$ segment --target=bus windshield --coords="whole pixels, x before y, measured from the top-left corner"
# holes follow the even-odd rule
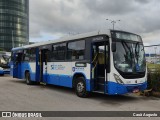
[[[4,55],[2,56],[5,61],[8,62],[9,62],[10,56],[6,55]]]
[[[128,73],[132,74],[139,73],[144,73],[146,69],[145,55],[143,43],[141,37],[138,35],[121,31],[111,31],[112,39],[116,44],[116,52],[113,53],[114,61],[114,65],[117,70],[124,73]]]
[[[9,68],[9,64],[8,66],[10,60],[10,56],[4,53],[5,54],[0,54],[0,67],[5,68]]]
[[[145,72],[146,67],[145,58],[145,54],[143,44],[139,42],[135,43],[131,42],[119,41],[120,42],[116,42],[117,49],[116,52],[113,53],[114,59],[114,64],[116,68],[117,69],[122,72],[129,73],[141,72]]]

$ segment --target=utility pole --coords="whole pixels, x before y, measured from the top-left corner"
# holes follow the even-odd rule
[[[120,20],[116,20],[106,19],[107,21],[111,21],[111,22],[113,26],[113,31],[115,27],[115,25],[118,21],[122,21]]]

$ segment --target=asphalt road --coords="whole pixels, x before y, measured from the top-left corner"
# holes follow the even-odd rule
[[[62,87],[47,85],[48,86],[38,85],[26,85],[24,80],[21,80],[15,79],[9,76],[0,76],[0,111],[160,111],[160,98],[138,96],[134,94],[130,94],[118,96],[111,96],[99,94],[92,94],[91,97],[87,98],[81,98],[77,97],[72,89],[70,89]],[[64,119],[68,119],[66,118],[55,118],[59,120]],[[87,118],[87,120],[90,119],[95,119],[93,118]],[[137,118],[133,118],[131,119],[136,119],[137,120]],[[82,118],[78,118],[76,119],[80,119]],[[144,118],[140,118],[138,119],[142,119]],[[52,119],[54,118],[49,118]]]

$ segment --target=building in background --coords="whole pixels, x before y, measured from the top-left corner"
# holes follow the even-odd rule
[[[14,47],[19,47],[24,45],[29,44],[29,0],[0,0],[0,49],[5,51],[9,51]]]
[[[158,54],[147,54],[149,53],[145,54],[146,60],[146,62],[151,63],[156,63],[160,64],[160,55]]]
[[[146,58],[146,62],[151,63],[160,64],[160,44],[156,44],[158,45],[153,45],[145,46],[144,49],[145,47],[145,51],[146,55],[145,53]]]

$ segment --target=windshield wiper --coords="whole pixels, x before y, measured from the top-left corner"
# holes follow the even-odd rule
[[[122,41],[122,44],[125,50],[126,54],[125,58],[127,58],[130,62],[133,67],[132,60],[133,56],[131,55],[133,55],[133,51],[131,49],[125,41]],[[128,52],[129,50],[130,55],[130,59],[128,59],[128,55],[127,57]],[[127,51],[127,49],[128,49],[128,50]]]
[[[140,45],[139,44],[141,43],[137,42],[135,46],[135,55],[137,62],[138,65],[139,55]],[[138,50],[137,52],[137,48],[138,46]]]

